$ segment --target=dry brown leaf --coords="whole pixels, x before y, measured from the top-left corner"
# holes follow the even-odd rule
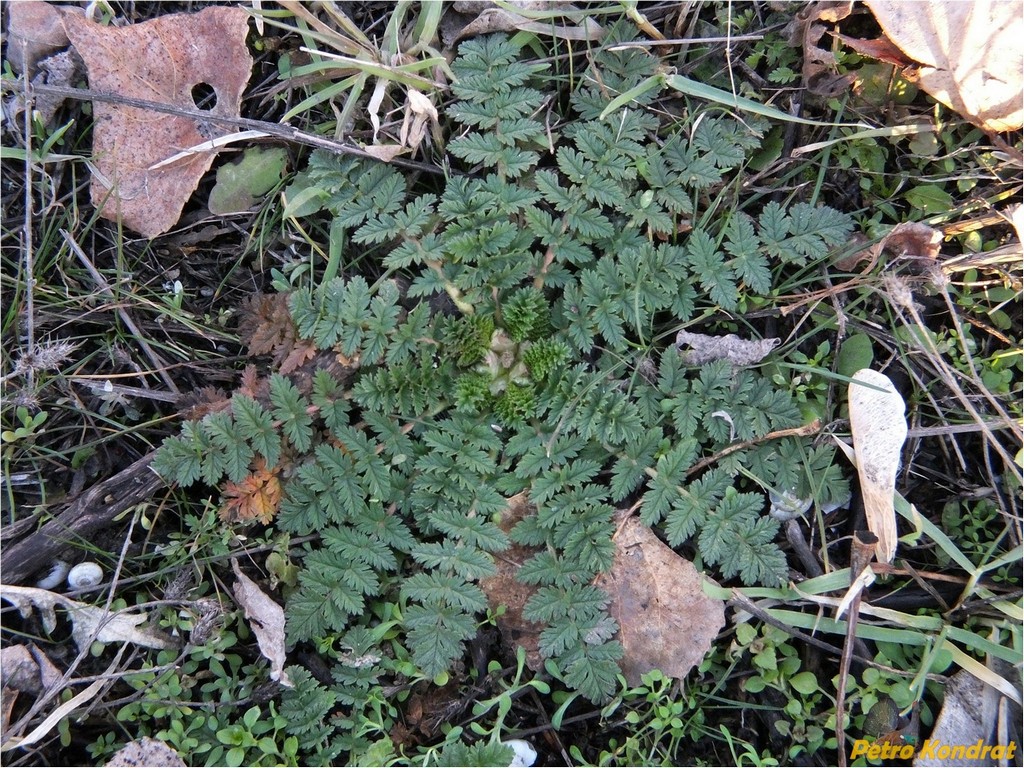
[[[1020,129],[1024,123],[1024,105],[1021,97],[1024,80],[1024,19],[1019,2],[935,0],[925,3],[909,3],[904,0],[867,0],[867,4],[888,38],[919,66],[917,71],[918,85],[934,97],[985,130],[998,132]]]
[[[516,577],[522,564],[538,552],[537,548],[514,544],[495,557],[496,574],[480,581],[480,585],[487,597],[490,608],[494,611],[505,605],[506,611],[495,620],[507,646],[513,649],[520,646],[526,651],[527,666],[534,671],[543,670],[543,659],[539,650],[539,637],[544,625],[523,619],[523,608],[536,591],[535,587],[518,582]],[[499,526],[505,533],[509,533],[519,521],[536,512],[529,502],[527,491],[508,498],[508,509],[502,516]]]
[[[281,486],[278,478],[279,468],[275,467],[268,470],[264,459],[257,458],[253,472],[238,483],[228,482],[224,485],[223,495],[225,500],[219,512],[220,519],[226,522],[248,522],[257,521],[264,524],[269,524],[277,513],[281,500]]]
[[[861,55],[901,67],[910,66],[913,62],[907,58],[905,54],[887,38],[883,37],[872,39],[864,39],[851,37],[843,34],[834,34],[834,37]]]
[[[629,517],[615,537],[616,550],[612,570],[598,577],[596,584],[611,596],[609,611],[619,624],[619,639],[625,652],[620,664],[623,674],[630,685],[638,685],[642,674],[658,668],[670,677],[682,678],[706,656],[725,620],[724,603],[705,594],[702,587],[702,577],[691,563],[662,542],[637,517]]]
[[[907,433],[904,401],[887,376],[871,369],[861,369],[854,374],[848,389],[848,402],[853,447],[865,509],[868,529],[877,536],[876,557],[879,562],[891,563],[896,550],[898,537],[894,501],[895,487],[901,452]]]
[[[288,305],[288,293],[272,294],[255,294],[244,304],[239,325],[239,333],[252,355],[271,355],[277,370],[282,374],[292,373],[315,356],[316,348],[312,341],[299,339]]]
[[[126,768],[132,766],[148,766],[156,768],[182,768],[187,765],[176,751],[163,742],[149,737],[145,737],[129,743],[112,756],[106,764],[107,768]]]
[[[105,27],[79,17],[65,16],[67,34],[86,63],[90,87],[97,91],[194,110],[198,108],[192,90],[213,89],[216,101],[208,111],[213,116],[238,117],[242,93],[248,82],[253,62],[245,44],[249,15],[237,7],[210,7],[196,14],[171,14],[128,27]],[[150,171],[150,167],[176,153],[228,133],[215,123],[98,101],[94,103],[94,145],[95,165],[91,188],[92,200],[106,218],[122,223],[150,239],[168,230],[177,222],[188,199],[213,162],[216,151],[189,156],[169,166]]]
[[[288,687],[294,687],[283,667],[286,659],[285,642],[285,620],[283,608],[267,595],[250,579],[240,570],[237,560],[232,559],[232,566],[237,579],[233,589],[236,600],[243,609],[257,640],[262,655],[271,662],[271,678]]]
[[[27,72],[31,75],[40,59],[68,45],[69,39],[64,27],[62,12],[68,9],[60,9],[45,2],[31,0],[27,2],[16,2],[7,4],[8,16],[6,54],[13,70],[19,74]]]
[[[3,687],[37,695],[61,679],[62,675],[46,655],[38,647],[19,644],[0,649],[0,677]]]
[[[868,266],[862,270],[866,272],[872,269],[883,251],[887,251],[895,256],[922,259],[934,259],[938,256],[943,236],[942,232],[922,223],[914,222],[905,222],[897,225],[877,243],[836,261],[834,265],[845,271],[851,270],[861,262],[868,261]]]
[[[0,691],[0,743],[7,742],[12,716],[19,692],[17,690],[4,687]]]
[[[690,350],[681,352],[683,360],[687,365],[700,365],[722,359],[728,360],[735,366],[755,365],[780,344],[780,339],[774,338],[752,341],[743,339],[734,334],[717,336],[693,333],[683,330],[678,332],[676,339],[676,346],[681,349],[684,345],[690,347]]]
[[[266,395],[268,388],[268,384],[266,380],[260,378],[257,367],[252,364],[247,364],[243,370],[237,390],[240,393],[248,396],[255,400],[259,400]]]
[[[848,87],[854,75],[840,75],[837,70],[837,62],[834,54],[818,45],[827,28],[818,21],[834,23],[848,16],[852,8],[852,1],[821,0],[801,7],[787,27],[786,33],[789,44],[803,49],[802,80],[805,87],[817,95],[832,96]]]

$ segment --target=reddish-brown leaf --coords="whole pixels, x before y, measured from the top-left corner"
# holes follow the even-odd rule
[[[226,522],[248,522],[257,521],[264,524],[269,524],[277,513],[281,500],[281,488],[278,476],[279,468],[267,469],[263,459],[256,459],[254,472],[238,483],[229,482],[224,485],[224,503],[220,510],[220,518]]]

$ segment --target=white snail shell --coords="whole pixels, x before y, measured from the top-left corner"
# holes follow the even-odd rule
[[[538,754],[536,750],[529,742],[519,739],[504,740],[502,744],[509,746],[513,749],[513,759],[508,768],[528,768],[534,765]]]
[[[41,589],[52,590],[60,586],[64,581],[69,572],[70,566],[66,561],[60,560],[55,560],[46,576],[37,581],[36,587]]]
[[[86,561],[75,566],[68,572],[67,577],[68,586],[73,590],[86,589],[92,588],[98,586],[103,580],[103,569],[97,563]]]

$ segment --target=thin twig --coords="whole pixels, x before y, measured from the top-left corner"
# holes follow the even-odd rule
[[[804,437],[816,434],[822,430],[822,423],[820,419],[815,419],[811,422],[798,427],[778,430],[766,434],[760,437],[730,445],[691,466],[685,473],[688,478],[708,466],[737,451],[785,437]]]
[[[26,108],[24,116],[25,168],[24,207],[24,261],[26,273],[25,316],[26,348],[30,353],[35,346],[34,303],[34,290],[35,286],[32,219],[33,210],[32,187],[32,131],[31,116],[32,110]],[[28,393],[34,392],[34,369],[30,366],[26,372],[26,384]],[[22,40],[22,57],[27,61],[27,42]],[[27,105],[29,83],[27,75],[24,82],[25,96]]]
[[[115,295],[107,282],[88,258],[84,252],[67,230],[60,229],[60,232],[69,246],[92,277],[101,293],[115,302],[115,310],[138,342],[154,367],[156,373],[161,377],[168,389],[177,394],[181,394],[174,382],[165,370],[166,364],[152,349],[139,329],[125,309],[117,304]]]
[[[186,108],[159,102],[138,99],[87,89],[74,88],[45,84],[31,85],[31,90],[42,94],[60,96],[67,98],[105,102],[133,108],[148,110],[185,117],[198,121],[222,124],[246,130],[262,131],[274,137],[342,154],[346,154],[380,162],[382,161],[358,147],[301,131],[291,126],[271,122],[214,114],[210,112]],[[393,158],[389,164],[442,176],[445,170],[432,164],[401,158]],[[16,81],[2,78],[2,85],[7,88],[13,87]]]

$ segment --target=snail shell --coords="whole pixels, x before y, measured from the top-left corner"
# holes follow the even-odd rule
[[[60,586],[64,581],[69,572],[70,566],[65,560],[55,560],[46,576],[37,581],[36,587],[41,589],[52,590]]]
[[[68,572],[67,577],[68,586],[73,590],[90,589],[99,585],[103,580],[103,569],[97,563],[86,561],[75,566]]]

